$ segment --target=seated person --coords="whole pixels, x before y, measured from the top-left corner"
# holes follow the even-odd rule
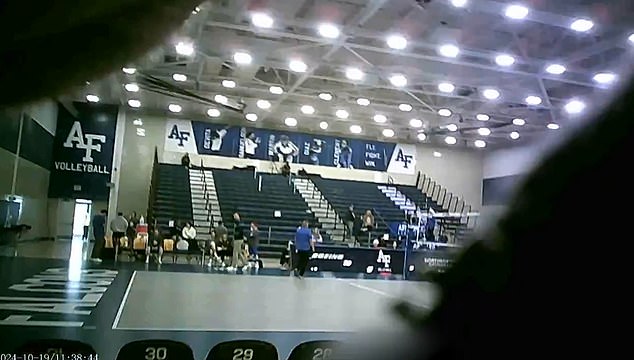
[[[158,264],[162,264],[163,248],[163,238],[160,233],[158,229],[152,230],[149,235],[148,244],[146,248],[146,255],[145,264],[149,263],[151,253],[157,254],[155,258]]]
[[[321,234],[320,233],[319,228],[315,227],[313,230],[312,239],[313,237],[313,242],[319,244],[319,243],[323,243],[323,239]]]
[[[183,228],[181,233],[182,239],[177,242],[177,250],[185,251],[189,249],[189,245],[195,240],[197,234],[195,229],[190,222],[187,222]]]
[[[288,270],[290,267],[290,250],[292,243],[293,245],[292,241],[288,241],[287,247],[285,247],[281,253],[280,260],[280,269],[284,270]]]

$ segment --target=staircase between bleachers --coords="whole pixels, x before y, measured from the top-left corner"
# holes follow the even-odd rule
[[[294,178],[293,183],[297,191],[302,197],[321,225],[322,223],[322,230],[327,234],[329,234],[331,239],[335,241],[344,241],[344,225],[332,206],[325,197],[311,180],[307,178]]]
[[[220,209],[212,170],[190,169],[189,172],[190,177],[191,197],[194,225],[197,230],[197,240],[211,240],[211,228],[213,228],[215,222],[219,221],[221,217]]]
[[[406,215],[412,213],[412,212],[423,211],[423,209],[421,209],[411,200],[404,194],[399,191],[395,186],[385,185],[377,185],[378,189],[398,207],[403,210]]]

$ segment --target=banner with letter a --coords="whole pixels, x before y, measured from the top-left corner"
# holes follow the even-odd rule
[[[390,173],[410,175],[416,175],[416,146],[412,144],[397,144],[392,154],[387,170]]]

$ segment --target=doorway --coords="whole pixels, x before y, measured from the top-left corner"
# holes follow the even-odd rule
[[[76,199],[74,204],[73,227],[72,233],[73,237],[80,237],[84,239],[88,239],[89,234],[88,230],[91,222],[92,201],[83,199]]]

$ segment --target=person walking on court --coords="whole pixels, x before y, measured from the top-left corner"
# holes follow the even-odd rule
[[[232,262],[231,267],[227,268],[228,271],[236,271],[238,267],[242,267],[243,272],[248,268],[248,261],[245,255],[243,250],[245,237],[245,233],[248,231],[245,226],[242,222],[239,213],[235,212],[233,215],[234,222],[233,241],[233,251]]]
[[[95,242],[91,255],[91,261],[101,263],[102,251],[105,245],[106,223],[107,212],[105,209],[100,211],[100,213],[95,215],[92,220],[93,234]]]
[[[303,220],[301,227],[297,229],[295,238],[295,242],[297,257],[297,264],[295,268],[295,273],[300,279],[303,278],[311,253],[315,251],[315,246],[313,240],[313,235],[309,227],[309,224],[307,220]]]

